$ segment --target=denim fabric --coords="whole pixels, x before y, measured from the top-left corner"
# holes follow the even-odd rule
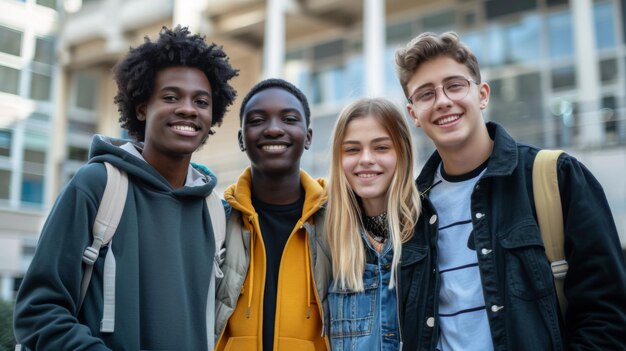
[[[390,351],[397,351],[400,346],[396,288],[389,289],[389,282],[391,278],[391,264],[393,256],[389,242],[379,255],[369,246],[369,242],[365,244],[370,251],[368,256],[374,258],[366,263],[363,279],[364,291],[360,292],[355,292],[343,289],[335,289],[334,283],[330,285],[329,293],[330,319],[330,330],[331,350],[336,351],[367,351],[371,350]]]

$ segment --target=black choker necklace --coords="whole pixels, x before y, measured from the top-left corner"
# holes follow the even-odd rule
[[[387,216],[386,212],[382,213],[373,217],[363,215],[363,224],[366,231],[375,241],[380,243],[384,243],[388,237],[389,230]]]

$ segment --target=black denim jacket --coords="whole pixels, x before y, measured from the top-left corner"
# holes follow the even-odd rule
[[[534,147],[516,143],[501,126],[490,122],[486,126],[495,144],[486,171],[477,183],[471,197],[471,207],[475,245],[489,322],[495,350],[626,350],[626,268],[614,221],[601,186],[589,171],[572,156],[562,154],[558,161],[558,175],[564,219],[565,239],[565,255],[570,267],[565,282],[565,294],[569,303],[565,324],[560,318],[550,265],[545,255],[539,228],[536,222],[532,186],[532,165],[538,149]],[[435,152],[428,161],[417,180],[418,189],[422,194],[423,209],[413,238],[403,246],[399,280],[401,325],[405,350],[434,350],[439,336],[438,309],[439,275],[437,268],[437,214],[429,200],[428,189],[432,183],[435,171],[441,161],[440,156]]]

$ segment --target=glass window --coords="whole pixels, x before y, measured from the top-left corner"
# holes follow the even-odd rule
[[[48,64],[54,64],[54,46],[55,44],[53,40],[45,38],[36,38],[35,54],[33,59],[38,62]]]
[[[566,4],[570,1],[568,0],[546,0],[546,4],[549,6],[552,6]]]
[[[386,36],[386,43],[393,43],[406,42],[412,38],[412,27],[410,22],[403,22],[405,23],[393,24],[387,26],[385,34]]]
[[[31,120],[44,121],[49,121],[49,115],[44,113],[38,112],[34,112],[30,114],[28,118]]]
[[[337,40],[320,44],[313,47],[313,56],[314,60],[321,60],[325,59],[339,56],[343,54],[343,49],[344,41],[341,39]]]
[[[92,134],[96,133],[96,125],[93,123],[82,122],[73,120],[70,119],[68,123],[68,131],[71,133],[79,132],[82,133]]]
[[[0,26],[0,51],[6,53],[13,55],[19,56],[21,54],[21,50],[22,32],[2,26]]]
[[[395,59],[395,47],[387,47],[385,51],[384,64],[384,73],[383,71],[384,86],[383,95],[390,99],[395,100],[401,98],[403,102],[405,101],[404,97],[404,93],[396,72]]]
[[[540,31],[540,24],[539,17],[535,15],[524,18],[520,23],[509,26],[508,31],[507,43],[509,48],[509,54],[508,61],[513,62],[535,61],[541,57],[540,42],[539,38],[541,38]]]
[[[51,77],[49,76],[32,72],[31,75],[31,80],[30,95],[31,99],[38,100],[42,100],[46,101],[50,99],[51,83]]]
[[[506,0],[489,0],[491,1],[485,1],[486,15],[488,20],[497,17],[521,12],[534,9],[537,7],[537,0],[518,0],[514,1]]]
[[[358,55],[348,58],[346,71],[347,69],[346,90],[347,88],[346,95],[350,98],[356,98],[360,97],[364,95],[364,89],[365,85],[364,76],[365,69],[364,68],[364,60],[362,55]]]
[[[0,130],[0,156],[5,156],[9,157],[10,155],[11,147],[12,135],[11,131],[7,130]]]
[[[462,14],[462,21],[463,25],[467,27],[471,27],[475,26],[478,22],[478,15],[475,11],[471,10]]]
[[[541,89],[541,78],[539,73],[530,73],[515,77],[511,77],[493,81],[490,84],[492,89],[490,99],[489,116],[494,120],[503,124],[510,130],[512,135],[521,141],[537,145],[543,142],[543,124],[540,122],[543,117],[543,103]]]
[[[285,61],[292,61],[292,60],[296,61],[303,60],[304,58],[304,54],[303,50],[299,49],[295,50],[286,52],[285,57]]]
[[[611,82],[617,80],[618,74],[617,59],[611,58],[600,61],[600,73],[602,82]]]
[[[10,195],[10,193],[11,171],[2,169],[0,169],[0,199],[9,199]]]
[[[56,10],[57,5],[57,1],[55,0],[38,0],[35,2],[39,5],[47,7]]]
[[[572,56],[574,52],[572,26],[572,20],[570,10],[567,11],[550,14],[548,18],[549,42],[549,49],[550,57],[557,57]]]
[[[428,31],[434,31],[441,32],[449,30],[452,30],[455,24],[455,11],[447,11],[439,13],[423,18],[423,28]]]
[[[0,92],[4,92],[14,94],[18,94],[19,90],[19,81],[20,71],[16,69],[4,66],[0,66]]]
[[[594,9],[593,9],[595,33],[596,44],[598,49],[603,49],[615,47],[616,43],[614,28],[615,27],[613,13],[614,11],[612,3],[608,2],[594,4]]]
[[[87,161],[88,157],[89,150],[88,149],[74,146],[69,146],[68,149],[68,158],[71,160],[85,162],[83,161]]]
[[[39,150],[25,149],[24,152],[24,161],[27,162],[42,164],[45,163],[46,154],[44,150]]]
[[[504,64],[505,62],[506,43],[505,41],[504,30],[501,25],[497,24],[492,24],[487,31],[487,37],[486,41],[487,45],[487,54],[485,62],[489,65],[496,66]]]
[[[482,32],[478,31],[474,31],[472,32],[467,32],[462,34],[462,40],[472,51],[477,58],[480,63],[485,62],[484,52],[483,45],[483,37]]]
[[[554,68],[551,72],[552,90],[566,89],[571,89],[575,88],[576,84],[576,71],[574,66],[569,66],[565,67]]]
[[[314,103],[329,103],[341,101],[345,97],[346,89],[345,90],[346,76],[345,72],[341,66],[335,66],[317,72],[313,74],[313,99]]]
[[[22,178],[21,197],[21,202],[26,202],[39,204],[43,203],[43,187],[44,177],[40,175],[24,173]]]
[[[95,76],[85,73],[77,73],[76,80],[76,107],[82,108],[90,110],[95,110],[98,87],[98,80]]]
[[[487,33],[488,53],[487,61],[492,65],[499,65],[523,62],[534,61],[540,58],[541,54],[540,46],[540,23],[538,15],[531,15],[516,23],[509,24],[504,26],[497,24],[490,26]]]

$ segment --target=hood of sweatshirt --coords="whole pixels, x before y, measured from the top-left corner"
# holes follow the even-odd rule
[[[225,200],[231,205],[233,209],[241,212],[244,218],[254,215],[256,212],[252,204],[251,189],[251,170],[249,166],[242,173],[238,179],[238,181],[227,188],[224,193]],[[302,220],[306,221],[324,205],[327,199],[327,195],[325,190],[326,180],[323,178],[314,179],[309,174],[304,171],[300,171],[301,184],[305,191],[305,200],[303,206]]]
[[[123,139],[112,138],[100,135],[94,135],[90,149],[89,163],[102,163],[107,162],[126,172],[133,181],[142,183],[146,187],[152,188],[156,191],[170,193],[175,196],[188,197],[199,197],[203,198],[209,195],[217,183],[217,178],[207,167],[195,168],[190,164],[187,173],[187,178],[184,186],[178,189],[174,189],[164,177],[160,173],[144,160],[141,154],[143,147],[143,143],[130,141]]]

